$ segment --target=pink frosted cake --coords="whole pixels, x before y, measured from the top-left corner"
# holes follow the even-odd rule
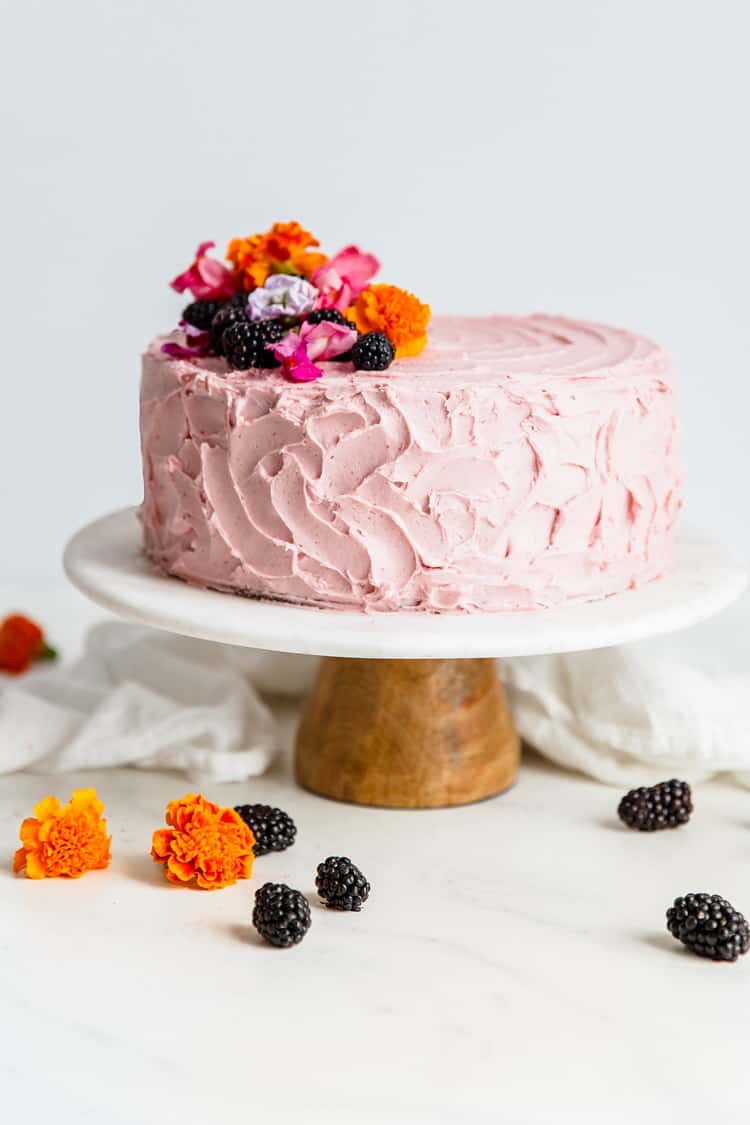
[[[161,570],[195,584],[224,591],[322,607],[380,611],[498,611],[531,610],[610,595],[658,578],[671,568],[674,523],[681,503],[676,411],[670,359],[660,347],[627,331],[555,317],[433,317],[424,347],[424,316],[402,302],[378,321],[371,292],[394,287],[355,285],[341,296],[347,278],[337,259],[301,272],[325,291],[324,272],[334,275],[328,305],[310,294],[322,316],[300,314],[296,298],[285,299],[283,325],[270,317],[230,322],[218,342],[200,308],[187,307],[181,329],[149,346],[142,365],[141,422],[145,495],[141,512],[147,553]],[[273,288],[262,275],[250,290],[261,301],[273,302]],[[193,267],[195,306],[212,303],[200,290],[201,256]],[[226,287],[216,307],[240,304],[223,274],[215,275]],[[333,356],[329,334],[322,349],[316,327],[337,325]],[[337,293],[340,317],[330,313]]]

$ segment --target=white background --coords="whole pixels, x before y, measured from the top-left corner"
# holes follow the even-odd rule
[[[488,2],[255,3],[250,0],[134,0],[115,2],[2,0],[0,56],[2,380],[0,446],[0,579],[56,582],[65,537],[88,518],[140,499],[137,408],[140,350],[151,335],[174,324],[181,304],[166,282],[188,262],[198,241],[261,230],[277,219],[296,218],[315,231],[331,252],[352,240],[382,257],[385,278],[412,289],[439,311],[562,312],[626,325],[656,338],[673,350],[680,371],[689,520],[750,553],[747,487],[750,464],[749,259],[748,45],[750,28],[743,2]]]

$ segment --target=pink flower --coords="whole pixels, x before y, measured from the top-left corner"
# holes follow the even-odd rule
[[[281,363],[284,376],[291,380],[304,382],[316,380],[324,374],[322,370],[314,365],[308,354],[307,346],[297,333],[290,332],[277,344],[273,348],[273,354]]]
[[[273,346],[273,354],[281,363],[286,377],[298,381],[311,381],[322,376],[324,372],[314,365],[313,361],[331,359],[350,350],[357,337],[356,330],[337,323],[324,321],[317,324],[303,323],[299,329],[288,332],[279,343]]]
[[[350,328],[338,323],[323,321],[317,324],[303,323],[299,330],[300,339],[306,343],[309,354],[313,360],[325,360],[332,359],[349,351],[357,339],[357,333],[353,326]]]
[[[373,255],[362,253],[356,246],[352,245],[345,248],[312,274],[311,281],[319,289],[321,294],[318,304],[319,308],[335,308],[342,312],[352,303],[380,268],[380,263]]]
[[[316,360],[335,359],[336,355],[342,355],[350,349],[356,339],[356,328],[347,328],[345,324],[335,324],[331,321],[322,321],[318,324],[311,324],[306,321],[286,334],[273,349],[273,353],[281,362],[297,354],[300,344],[305,345],[305,353],[310,361]]]
[[[211,336],[209,332],[205,332],[181,320],[179,330],[184,334],[186,341],[184,345],[176,341],[171,340],[164,343],[161,347],[161,352],[173,358],[196,358],[208,355],[211,351]]]
[[[188,269],[173,279],[170,284],[173,289],[179,293],[189,290],[195,300],[210,299],[219,300],[233,296],[237,291],[237,285],[231,272],[223,263],[208,257],[207,252],[215,246],[214,242],[208,241],[200,244],[193,262]]]

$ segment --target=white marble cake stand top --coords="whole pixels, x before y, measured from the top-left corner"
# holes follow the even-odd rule
[[[724,608],[741,594],[748,582],[748,569],[721,545],[696,535],[683,533],[678,543],[676,568],[669,576],[638,589],[599,601],[534,612],[478,614],[360,613],[300,607],[202,590],[156,573],[142,553],[140,528],[133,508],[102,517],[77,533],[67,546],[63,563],[70,579],[87,597],[123,618],[178,633],[236,645],[286,652],[360,658],[414,658],[497,657],[587,650],[637,640],[691,626]]]

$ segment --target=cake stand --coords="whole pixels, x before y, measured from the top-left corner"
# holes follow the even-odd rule
[[[409,808],[459,805],[494,795],[512,785],[519,766],[519,742],[496,670],[495,658],[589,650],[641,639],[690,626],[720,611],[741,594],[748,582],[747,568],[722,546],[694,534],[683,534],[677,544],[676,565],[671,575],[638,589],[597,601],[535,612],[472,614],[359,613],[301,607],[201,590],[156,573],[142,554],[140,528],[133,508],[103,517],[78,532],[65,549],[64,566],[69,579],[89,598],[123,618],[185,635],[246,647],[323,656],[318,678],[302,716],[296,740],[295,770],[298,783],[317,794],[361,804]]]

